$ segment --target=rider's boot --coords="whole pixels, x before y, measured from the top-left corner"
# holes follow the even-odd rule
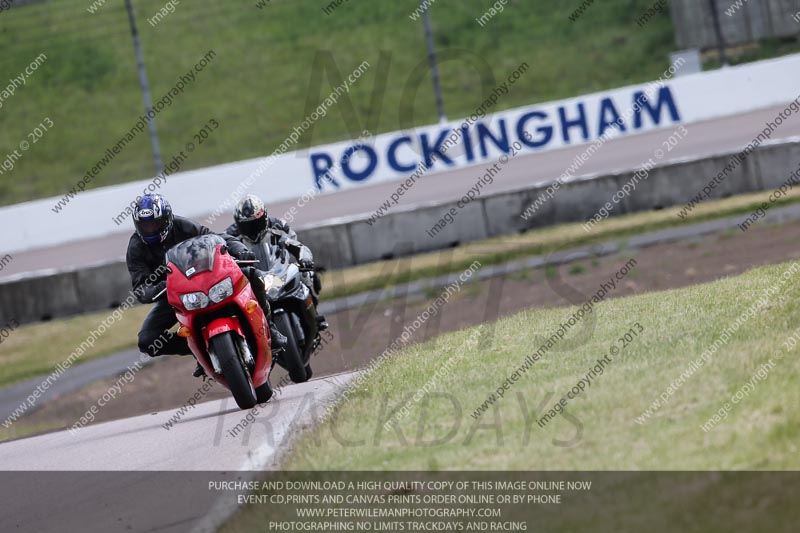
[[[272,341],[272,349],[281,349],[285,347],[288,341],[287,337],[282,334],[274,325],[270,323],[270,333]]]
[[[197,362],[195,370],[193,372],[193,377],[194,377],[198,378],[206,375],[204,368],[201,366],[199,362]]]

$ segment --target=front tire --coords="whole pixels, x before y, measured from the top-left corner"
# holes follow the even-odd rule
[[[291,380],[296,383],[306,382],[309,378],[306,371],[302,356],[299,351],[297,340],[288,313],[283,312],[276,315],[274,319],[276,328],[287,338],[287,342],[280,356],[284,367],[287,371]]]
[[[244,368],[240,359],[232,336],[237,334],[229,331],[211,338],[209,342],[210,350],[217,356],[223,375],[234,398],[239,408],[245,410],[253,408],[257,402],[257,395],[250,378]]]
[[[255,388],[256,398],[258,403],[261,404],[265,403],[271,398],[273,394],[273,390],[270,384],[268,379],[264,384],[260,386]]]

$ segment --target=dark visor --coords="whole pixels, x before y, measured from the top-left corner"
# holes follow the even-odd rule
[[[160,220],[153,220],[139,221],[138,224],[141,233],[147,236],[154,235],[158,235],[168,227],[169,221],[165,219]]]

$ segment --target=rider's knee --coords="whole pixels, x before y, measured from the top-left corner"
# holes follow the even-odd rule
[[[160,353],[155,343],[158,338],[158,334],[148,331],[139,331],[138,340],[138,347],[141,353],[147,354],[151,357],[156,357],[160,355]]]

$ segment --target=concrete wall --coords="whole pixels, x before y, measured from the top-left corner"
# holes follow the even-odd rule
[[[729,11],[736,5],[736,0],[716,0],[720,25],[725,43],[731,45],[746,43],[772,37],[786,37],[800,35],[800,25],[792,17],[800,12],[800,0],[746,0],[744,4],[734,11]],[[679,48],[699,48],[704,49],[717,46],[710,1],[706,0],[671,0],[671,14],[676,35],[676,43]]]
[[[459,209],[454,201],[389,214],[370,225],[361,219],[338,222],[327,226],[299,229],[299,238],[314,250],[316,263],[330,269],[338,268],[449,247],[461,243],[520,232],[539,227],[566,222],[587,221],[633,176],[633,171],[614,174],[582,177],[563,184],[554,197],[527,221],[520,216],[548,186],[542,184],[480,198],[457,212],[453,223],[431,237],[427,232],[452,208]],[[0,325],[13,318],[22,323],[111,308],[125,299],[131,287],[125,264],[111,263],[77,271],[71,270],[29,277],[22,276],[0,283]],[[701,190],[729,162],[733,152],[657,166],[651,170],[647,179],[639,182],[634,192],[615,205],[611,216],[684,204]],[[800,162],[800,138],[789,142],[762,145],[711,194],[715,198],[774,188],[785,181]]]

